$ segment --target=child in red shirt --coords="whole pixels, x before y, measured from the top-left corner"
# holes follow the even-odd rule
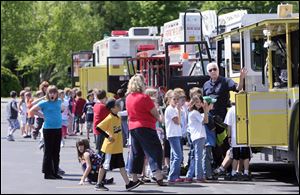
[[[81,116],[82,116],[83,112],[84,105],[86,104],[86,100],[81,97],[82,96],[82,92],[80,90],[76,92],[76,96],[77,96],[75,100],[75,126],[76,132],[80,132],[80,135],[82,135],[83,134],[82,129],[83,129],[83,125],[85,121]],[[79,130],[80,127],[80,131]]]

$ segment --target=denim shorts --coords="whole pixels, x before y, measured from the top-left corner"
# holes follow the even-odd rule
[[[18,119],[8,119],[9,123],[10,129],[20,129],[20,125]]]

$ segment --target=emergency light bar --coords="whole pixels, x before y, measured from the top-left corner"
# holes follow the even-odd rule
[[[144,44],[142,45],[138,45],[137,50],[139,51],[143,51],[154,50],[155,49],[155,45],[153,44]]]
[[[124,30],[115,30],[111,32],[111,36],[128,36],[128,31]]]

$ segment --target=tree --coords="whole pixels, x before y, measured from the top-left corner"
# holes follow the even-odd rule
[[[19,92],[21,90],[21,86],[19,81],[17,77],[7,68],[6,68],[3,66],[1,66],[1,97],[8,97],[10,92],[10,91],[15,90],[13,91]]]
[[[175,19],[179,17],[179,12],[183,12],[190,7],[187,1],[139,1],[135,3],[139,4],[137,5],[132,5],[131,9],[129,11],[131,15],[131,20],[132,26],[163,26],[164,23]]]
[[[130,27],[137,26],[162,26],[164,23],[178,18],[180,12],[184,12],[187,8],[194,8],[201,9],[202,11],[210,9],[217,10],[224,7],[233,6],[247,6],[252,8],[257,13],[268,13],[270,9],[275,7],[275,11],[279,2],[263,1],[184,1],[113,1],[58,1],[54,2],[48,1],[43,2],[37,1],[1,1],[1,66],[5,66],[15,73],[21,82],[23,87],[28,84],[33,88],[37,86],[41,80],[48,80],[53,84],[63,87],[71,85],[71,80],[67,75],[72,61],[71,57],[72,53],[84,50],[91,50],[94,43],[102,39],[104,34],[109,35],[112,30],[122,29],[127,31]],[[299,5],[298,1],[286,1],[294,5],[294,12],[299,12]]]
[[[1,2],[1,32],[1,42],[3,43],[1,46],[1,66],[6,58],[2,57],[12,52],[16,57],[19,63],[17,69],[23,72],[19,77],[24,79],[31,74],[31,80],[30,84],[37,86],[41,80],[48,80],[54,84],[58,83],[63,84],[70,83],[70,79],[66,77],[68,67],[71,63],[71,55],[73,51],[86,50],[91,50],[93,43],[100,39],[99,26],[99,19],[91,14],[92,10],[89,3],[75,2],[37,2],[21,3]],[[12,21],[21,21],[15,23],[11,22],[12,18],[18,17]],[[21,18],[27,18],[26,20]]]

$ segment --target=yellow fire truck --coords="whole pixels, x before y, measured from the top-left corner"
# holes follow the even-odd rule
[[[241,27],[219,35],[216,37],[217,43],[221,41],[229,42],[229,48],[223,45],[225,54],[222,59],[219,54],[219,65],[224,62],[226,71],[226,76],[235,77],[241,67],[247,67],[248,73],[245,79],[245,93],[235,94],[236,110],[237,132],[237,143],[250,145],[252,147],[259,147],[260,151],[265,154],[266,160],[281,161],[294,163],[298,182],[299,180],[299,14],[292,14],[290,5],[279,5],[277,14],[267,14],[264,16],[257,16],[245,15],[245,20],[248,20],[248,24]],[[236,64],[239,64],[238,69]]]

